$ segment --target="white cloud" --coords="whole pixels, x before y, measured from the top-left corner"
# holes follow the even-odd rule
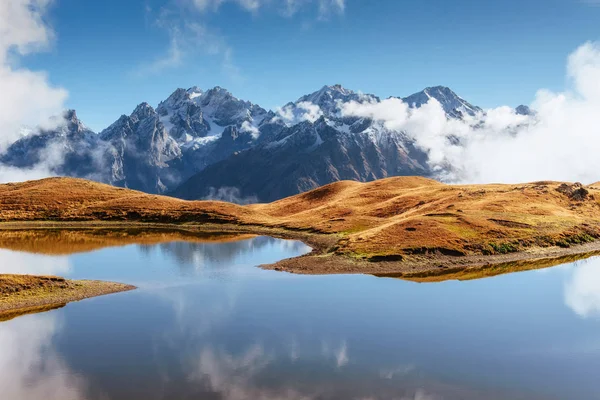
[[[345,11],[345,0],[319,0],[319,19],[326,19],[329,15],[334,14],[343,14]]]
[[[217,12],[224,3],[232,3],[251,13],[258,13],[261,9],[274,8],[282,15],[290,17],[306,6],[316,5],[319,20],[325,20],[332,14],[343,14],[345,10],[345,0],[173,0],[168,6],[161,8],[155,21],[157,26],[166,30],[169,34],[170,42],[164,54],[157,57],[152,61],[139,65],[134,72],[138,76],[154,75],[168,69],[177,68],[184,64],[185,59],[191,55],[201,53],[221,58],[223,71],[231,80],[241,80],[242,76],[240,69],[234,62],[233,51],[223,36],[217,33],[214,29],[210,28],[204,15],[208,12]],[[146,6],[146,18],[152,19],[152,8]]]
[[[53,33],[44,22],[44,16],[51,1],[49,0],[11,0],[0,2],[0,62],[5,63],[9,51],[12,47],[17,52],[22,55],[41,50],[45,48],[53,37]]]
[[[277,117],[275,117],[289,126],[297,124],[301,122],[308,121],[314,123],[323,115],[323,113],[319,106],[307,101],[303,102],[300,102],[295,105],[287,105],[276,110]]]
[[[540,89],[531,107],[538,112],[534,117],[519,116],[511,108],[503,107],[489,110],[484,114],[462,120],[448,119],[439,103],[433,100],[419,109],[410,109],[398,99],[390,99],[375,103],[350,103],[342,106],[342,114],[368,117],[381,121],[388,129],[402,130],[415,140],[416,145],[429,153],[429,162],[434,169],[450,171],[449,180],[472,183],[553,180],[592,182],[600,180],[600,158],[597,151],[600,145],[600,46],[596,43],[585,43],[568,57],[567,74],[572,85],[562,94]],[[460,141],[448,140],[449,134]]]
[[[258,128],[250,123],[249,121],[244,121],[241,126],[241,131],[250,133],[255,140],[260,134],[260,132]]]
[[[64,89],[55,87],[50,84],[46,73],[42,71],[32,71],[15,65],[20,56],[45,49],[54,37],[52,30],[43,21],[51,0],[11,0],[0,2],[0,153],[8,145],[21,137],[22,126],[38,126],[51,127],[51,117],[62,114],[67,93]],[[48,168],[43,166],[30,170],[18,170],[0,166],[0,181],[4,182],[49,176]],[[58,123],[55,118],[54,124]]]
[[[165,7],[159,11],[158,15],[154,17],[154,25],[167,32],[169,39],[169,44],[165,52],[151,61],[140,64],[133,72],[136,76],[142,77],[159,74],[164,71],[182,66],[189,57],[196,55],[202,55],[214,57],[221,60],[222,69],[233,81],[241,78],[240,70],[235,64],[233,58],[233,51],[224,38],[213,30],[204,22],[189,16],[189,12],[178,11],[172,7]],[[209,1],[203,1],[193,6],[209,7]],[[152,9],[146,11],[147,18],[152,18]]]
[[[34,180],[41,179],[55,175],[47,166],[43,165],[38,166],[30,168],[18,168],[4,165],[0,164],[0,184],[8,183],[13,182],[21,182],[29,180]]]
[[[66,90],[51,86],[45,73],[14,66],[20,56],[44,49],[48,46],[54,35],[52,31],[44,22],[44,16],[50,4],[50,0],[12,0],[0,2],[0,151],[7,145],[20,137],[20,130],[23,125],[34,126],[46,123],[49,118],[62,112],[67,95]]]

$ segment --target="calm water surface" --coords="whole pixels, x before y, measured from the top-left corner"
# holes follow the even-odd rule
[[[68,256],[48,256],[0,250],[0,273],[56,274],[73,278],[112,280],[139,285],[136,291],[85,300],[51,312],[25,316],[0,324],[0,398],[4,400],[43,399],[52,400],[89,399],[107,400],[196,399],[400,399],[405,400],[476,399],[600,399],[600,259],[593,259],[550,269],[496,277],[478,281],[423,284],[364,276],[300,276],[258,269],[253,266],[299,255],[309,250],[298,242],[259,237],[238,242],[205,244],[179,242],[153,246],[133,245]]]

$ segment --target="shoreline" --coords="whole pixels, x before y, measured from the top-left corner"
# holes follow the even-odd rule
[[[70,222],[42,221],[29,221],[27,222],[0,222],[0,231],[37,230],[91,231],[97,232],[136,229],[145,231],[184,232],[190,238],[208,233],[217,234],[261,235],[290,240],[298,240],[312,248],[311,252],[301,256],[258,266],[262,269],[309,275],[346,274],[365,274],[383,277],[389,277],[420,282],[434,282],[446,280],[463,280],[483,278],[502,274],[550,267],[600,255],[600,240],[568,247],[530,247],[525,250],[504,254],[482,255],[446,255],[434,252],[429,254],[405,256],[400,260],[371,261],[336,253],[336,245],[343,236],[338,234],[328,234],[303,230],[295,230],[254,225],[219,224],[209,223],[196,224],[154,223],[111,221],[74,221]],[[131,237],[131,244],[135,243],[135,237]]]
[[[22,315],[47,311],[63,307],[69,303],[99,296],[134,290],[135,286],[120,283],[90,280],[68,280],[64,278],[53,276],[19,275],[13,274],[1,274],[0,279],[0,322],[6,321]]]

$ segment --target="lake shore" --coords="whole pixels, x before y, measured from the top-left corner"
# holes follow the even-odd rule
[[[463,280],[476,279],[508,273],[545,268],[600,255],[600,240],[564,248],[559,247],[533,248],[507,254],[455,256],[432,252],[424,255],[415,255],[399,260],[369,260],[336,253],[336,245],[340,239],[339,235],[257,226],[243,226],[231,224],[171,224],[97,221],[65,222],[37,221],[0,223],[0,247],[23,252],[25,244],[30,244],[31,237],[26,237],[22,246],[14,237],[22,237],[22,233],[44,235],[52,232],[53,240],[68,241],[64,243],[68,251],[59,254],[66,254],[89,251],[106,247],[149,243],[147,238],[152,238],[152,243],[179,241],[206,242],[241,240],[259,235],[283,239],[300,241],[312,248],[311,252],[301,256],[259,266],[264,269],[307,275],[344,274],[368,274],[383,277],[391,277],[420,282],[432,282],[448,280]],[[50,242],[46,248],[36,241],[37,252],[56,255],[56,242]],[[9,232],[11,240],[5,238]],[[111,240],[97,240],[104,237]]]
[[[14,250],[66,254],[128,244],[151,244],[172,241],[210,241],[237,240],[226,235],[265,235],[278,238],[300,240],[314,249],[310,254],[264,266],[269,269],[305,274],[361,273],[417,280],[430,280],[445,277],[449,279],[472,279],[479,276],[536,268],[556,262],[562,258],[587,258],[600,252],[600,190],[598,186],[546,181],[521,184],[450,185],[420,177],[395,177],[365,183],[341,181],[268,204],[240,205],[218,201],[189,201],[139,192],[75,178],[51,178],[14,184],[0,185],[0,246]],[[51,232],[63,242],[45,239],[42,231]],[[13,234],[19,229],[28,237],[25,241]]]
[[[68,303],[99,296],[132,290],[135,286],[118,283],[87,280],[68,280],[61,277],[51,276],[17,275],[3,273],[0,277],[0,321],[8,320],[21,315],[40,312],[62,307]]]

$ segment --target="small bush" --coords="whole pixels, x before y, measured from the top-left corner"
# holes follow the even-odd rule
[[[506,254],[516,252],[518,251],[518,247],[515,244],[511,243],[491,243],[489,244],[495,254]]]

